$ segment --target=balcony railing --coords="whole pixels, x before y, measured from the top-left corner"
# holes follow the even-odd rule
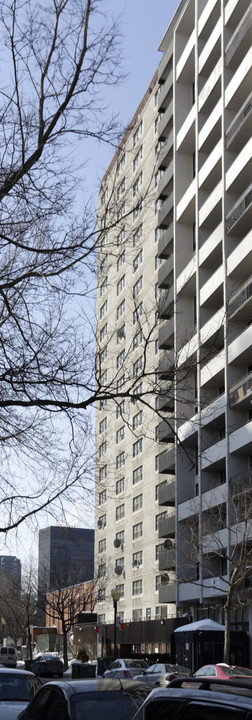
[[[235,225],[252,203],[252,182],[248,187],[243,195],[233,207],[226,217],[226,227],[228,233]]]
[[[252,393],[252,371],[245,376],[237,383],[230,388],[229,395],[229,402],[231,408],[245,399],[250,400]]]
[[[252,113],[252,91],[237,113],[228,128],[226,132],[226,144],[228,149],[233,139],[237,132]],[[250,132],[249,128],[247,132]]]
[[[174,537],[175,533],[175,514],[167,517],[162,520],[160,520],[158,529],[159,531],[159,538]]]
[[[229,306],[229,314],[231,318],[243,304],[252,297],[252,277],[250,277],[236,292],[230,299]]]
[[[161,571],[165,570],[174,569],[176,565],[176,554],[174,546],[173,548],[172,548],[168,550],[164,550],[160,553],[159,560],[159,570]]]

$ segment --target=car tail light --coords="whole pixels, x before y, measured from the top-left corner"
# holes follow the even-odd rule
[[[130,678],[131,676],[129,671],[128,670],[124,670],[124,677]]]

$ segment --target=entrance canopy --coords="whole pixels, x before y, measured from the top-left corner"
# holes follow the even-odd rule
[[[174,634],[178,634],[178,633],[182,632],[186,634],[194,632],[217,631],[224,631],[225,626],[214,621],[210,619],[204,619],[204,620],[188,623],[188,625],[184,625],[179,627],[174,630]]]

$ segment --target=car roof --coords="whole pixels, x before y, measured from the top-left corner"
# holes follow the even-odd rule
[[[0,673],[3,674],[10,674],[27,675],[25,676],[30,675],[34,677],[36,677],[33,672],[23,669],[19,668],[15,668],[3,667],[0,666]]]
[[[150,701],[154,701],[164,699],[182,699],[186,701],[197,701],[201,702],[206,700],[214,704],[221,704],[225,706],[231,705],[248,710],[252,710],[252,684],[240,682],[240,681],[220,680],[209,681],[209,688],[203,687],[196,689],[192,682],[192,687],[181,686],[181,680],[173,680],[167,688],[157,688],[153,689],[143,704],[147,705]],[[188,683],[188,681],[182,680],[182,683]],[[215,690],[210,687],[215,685]],[[219,690],[216,688],[219,684]]]
[[[62,689],[67,696],[77,693],[88,692],[101,692],[112,691],[117,692],[126,691],[130,693],[139,692],[139,689],[143,691],[145,695],[150,693],[147,685],[139,680],[108,678],[91,678],[93,679],[61,680],[54,680],[47,683],[45,685],[55,686]]]

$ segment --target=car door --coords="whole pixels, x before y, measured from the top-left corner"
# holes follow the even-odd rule
[[[20,720],[69,720],[69,717],[67,709],[67,705],[63,694],[56,688],[45,685],[36,695],[26,708],[20,715]]]

